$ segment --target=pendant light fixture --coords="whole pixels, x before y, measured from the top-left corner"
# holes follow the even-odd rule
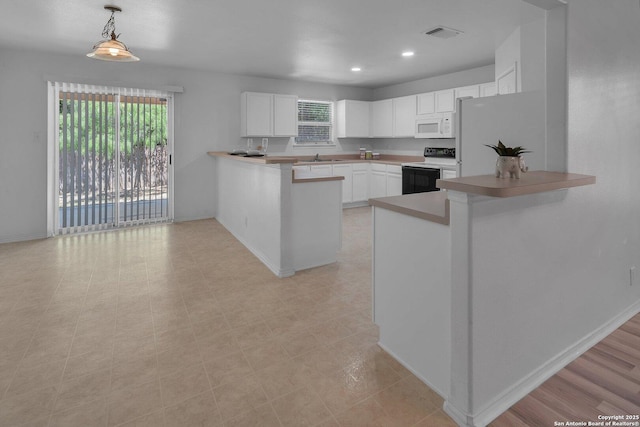
[[[106,39],[101,41],[93,45],[93,51],[87,54],[88,57],[107,61],[130,62],[140,61],[140,59],[131,53],[125,44],[117,39],[120,36],[115,34],[115,20],[114,18],[115,12],[120,12],[123,10],[117,6],[105,5],[104,9],[111,11],[111,16],[104,27],[102,33],[102,37]]]

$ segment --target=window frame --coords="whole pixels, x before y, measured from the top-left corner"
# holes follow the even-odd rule
[[[330,100],[299,98],[297,102],[297,115],[300,111],[300,103],[310,103],[325,104],[330,106],[330,122],[316,122],[302,121],[298,120],[297,126],[299,135],[300,126],[314,126],[321,127],[330,126],[330,136],[329,140],[325,141],[301,142],[298,141],[298,137],[294,137],[294,146],[303,147],[319,147],[334,146],[336,145],[335,138],[335,101]]]

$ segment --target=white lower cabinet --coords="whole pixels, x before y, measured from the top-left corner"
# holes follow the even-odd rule
[[[366,202],[369,197],[369,163],[360,163],[346,164],[342,163],[337,165],[333,164],[333,176],[344,176],[343,187],[343,203]]]
[[[372,198],[401,195],[402,193],[402,167],[397,165],[377,164],[371,164],[371,184],[370,197]]]
[[[310,166],[306,165],[293,165],[292,168],[295,173],[295,171],[310,172]]]
[[[442,169],[441,176],[442,179],[452,179],[457,177],[457,174],[455,170]]]
[[[385,197],[387,194],[387,173],[386,164],[377,164],[373,163],[375,164],[371,164],[371,177],[370,181],[371,185],[370,197],[372,198]]]
[[[344,176],[343,183],[342,204],[366,202],[369,198],[373,198],[402,195],[402,171],[401,166],[376,163],[342,163],[330,165],[328,164],[304,166],[293,166],[294,170],[305,170],[321,176]]]
[[[310,166],[310,171],[315,174],[317,175],[324,176],[331,176],[333,175],[332,170],[332,166],[329,164],[324,164],[320,165],[314,165]]]
[[[360,202],[367,201],[369,197],[369,164],[365,163],[353,163],[353,185],[352,190],[353,194],[352,202]]]
[[[371,195],[370,193],[371,198],[386,197],[386,172],[371,171],[371,176]]]
[[[333,165],[333,176],[343,176],[344,180],[342,181],[343,185],[342,199],[342,203],[349,203],[353,201],[353,177],[352,164],[344,164],[342,163],[338,165]]]
[[[391,165],[387,165],[386,182],[386,196],[394,196],[402,194],[402,173],[401,166]]]

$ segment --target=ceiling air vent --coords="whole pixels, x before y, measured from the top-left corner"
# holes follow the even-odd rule
[[[445,39],[452,38],[464,32],[443,26],[438,26],[424,32],[425,35],[438,38]]]

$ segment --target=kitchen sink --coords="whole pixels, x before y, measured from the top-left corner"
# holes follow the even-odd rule
[[[332,162],[343,161],[343,159],[342,159],[321,158],[318,152],[313,158],[309,160],[305,160],[305,162]]]

